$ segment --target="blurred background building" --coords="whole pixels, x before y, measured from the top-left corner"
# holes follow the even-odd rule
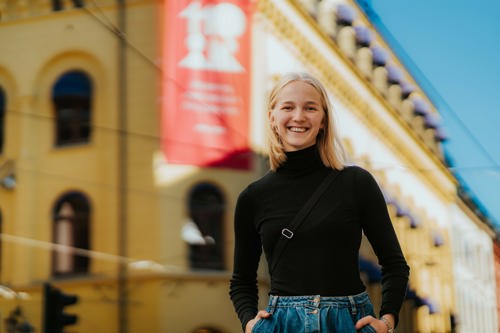
[[[168,333],[239,332],[241,328],[228,297],[233,241],[232,214],[239,193],[248,183],[267,172],[265,149],[266,95],[274,80],[287,71],[309,71],[325,83],[336,112],[338,125],[352,163],[370,170],[379,182],[411,270],[410,283],[398,331],[426,333],[461,332],[498,333],[499,237],[460,191],[460,184],[449,170],[441,145],[444,139],[438,111],[359,7],[351,0],[256,1],[49,0],[19,1],[0,0],[0,283],[4,287],[0,301],[0,332],[29,332],[32,328],[8,328],[13,319],[43,333],[44,302],[43,285],[47,282],[79,298],[77,303],[66,310],[79,316],[73,332]],[[377,308],[380,304],[380,269],[368,242],[363,242],[359,267]],[[266,265],[263,259],[259,272],[262,307],[266,302],[268,283]]]

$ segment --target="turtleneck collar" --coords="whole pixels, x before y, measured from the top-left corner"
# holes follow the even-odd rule
[[[324,167],[323,163],[316,145],[300,150],[285,153],[287,158],[283,165],[278,168],[277,172],[282,174],[293,175],[297,175],[306,174],[310,172],[318,169]]]

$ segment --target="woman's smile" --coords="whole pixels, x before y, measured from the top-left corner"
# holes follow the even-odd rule
[[[293,132],[302,133],[308,130],[307,128],[301,127],[289,127],[289,130]]]

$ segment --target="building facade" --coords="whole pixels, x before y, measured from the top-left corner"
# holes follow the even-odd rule
[[[498,326],[494,319],[497,317],[497,300],[495,267],[493,243],[494,236],[467,208],[456,205],[453,209],[452,228],[454,268],[453,274],[456,287],[456,305],[460,314],[457,322],[461,332],[478,330],[492,332],[498,331]],[[472,225],[471,220],[477,223]]]
[[[265,155],[265,99],[272,81],[287,71],[308,71],[320,78],[328,90],[351,162],[369,170],[378,181],[386,197],[388,208],[411,270],[410,283],[399,326],[399,332],[439,333],[446,332],[498,332],[497,313],[492,234],[457,197],[457,182],[448,168],[440,143],[444,140],[435,107],[354,2],[347,0],[301,1],[261,0],[252,2],[247,29],[251,30],[249,79],[248,144],[251,165],[247,168],[214,167],[174,163],[163,152],[162,102],[172,109],[161,88],[166,73],[161,60],[163,47],[167,53],[178,46],[167,40],[165,31],[168,3],[149,0],[119,1],[0,1],[0,218],[1,238],[0,283],[15,293],[0,300],[0,315],[29,323],[40,332],[43,325],[43,282],[47,282],[79,297],[78,303],[67,310],[79,316],[74,332],[154,332],[162,333],[239,332],[240,326],[228,297],[228,286],[232,265],[233,228],[232,215],[240,190],[267,171]],[[376,307],[380,306],[380,271],[369,243],[362,244],[360,263],[364,279]],[[268,286],[265,259],[259,268],[260,302],[265,305]],[[202,9],[202,1],[185,1],[186,7]],[[475,261],[480,262],[481,270],[474,270]],[[185,15],[199,15],[196,10]]]
[[[494,248],[495,273],[496,289],[497,313],[497,317],[499,321],[498,327],[500,327],[500,246],[499,239],[497,236],[495,243],[493,244]]]

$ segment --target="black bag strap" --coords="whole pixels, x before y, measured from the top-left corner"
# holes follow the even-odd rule
[[[325,191],[332,183],[336,178],[340,171],[333,169],[327,177],[326,177],[320,185],[315,191],[306,203],[296,215],[288,227],[283,228],[281,232],[281,236],[278,240],[275,246],[272,263],[270,267],[270,271],[273,272],[275,268],[278,263],[280,257],[289,241],[289,240],[293,238],[294,234],[299,228],[302,223],[310,212],[321,196]]]

